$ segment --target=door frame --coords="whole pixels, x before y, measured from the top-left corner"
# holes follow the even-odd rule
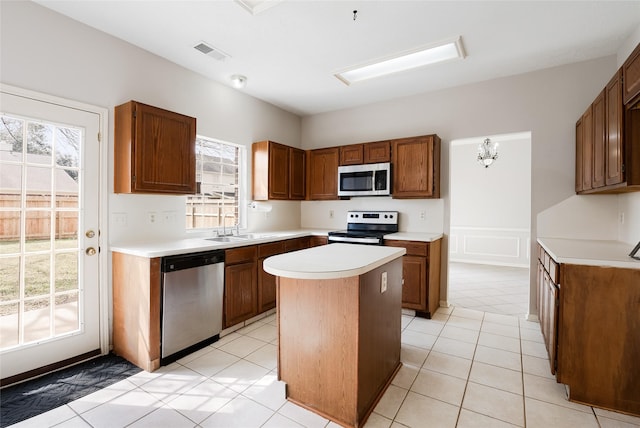
[[[99,142],[99,176],[98,223],[99,236],[98,269],[99,327],[99,342],[101,355],[107,354],[110,348],[109,303],[109,283],[108,266],[109,259],[108,236],[108,148],[109,144],[108,123],[108,109],[64,98],[43,93],[5,84],[0,82],[0,90],[6,93],[31,99],[86,111],[98,115],[100,123],[99,128],[100,135]]]

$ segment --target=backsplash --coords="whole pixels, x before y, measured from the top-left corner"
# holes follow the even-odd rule
[[[403,232],[429,232],[442,233],[444,228],[444,201],[440,199],[394,199],[390,197],[358,197],[347,200],[327,201],[302,201],[300,215],[302,228],[315,228],[337,230],[346,228],[347,220],[347,212],[351,210],[399,211],[399,230]]]

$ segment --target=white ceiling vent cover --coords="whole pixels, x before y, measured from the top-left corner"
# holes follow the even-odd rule
[[[216,48],[205,42],[202,41],[193,47],[197,50],[219,61],[223,61],[231,56],[227,54],[219,49]]]

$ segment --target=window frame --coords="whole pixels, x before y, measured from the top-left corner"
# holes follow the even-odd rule
[[[238,160],[237,164],[238,172],[238,182],[237,186],[238,190],[237,206],[239,229],[246,229],[247,225],[247,209],[246,205],[247,185],[248,181],[246,176],[247,166],[247,148],[243,145],[226,141],[218,138],[214,138],[199,134],[196,134],[196,147],[198,144],[198,140],[205,140],[234,147],[238,150]],[[187,195],[185,202],[185,228],[187,233],[198,233],[214,231],[221,232],[224,227],[201,227],[187,228],[187,209],[190,198],[200,194]],[[198,161],[196,157],[196,177],[199,172],[197,166]],[[227,233],[231,230],[228,226]]]

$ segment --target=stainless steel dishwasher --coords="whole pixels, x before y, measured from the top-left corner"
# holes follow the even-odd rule
[[[165,365],[183,356],[218,340],[222,325],[224,277],[224,250],[212,251],[164,257],[162,261],[162,271],[163,275],[162,286],[161,326],[161,364]]]

